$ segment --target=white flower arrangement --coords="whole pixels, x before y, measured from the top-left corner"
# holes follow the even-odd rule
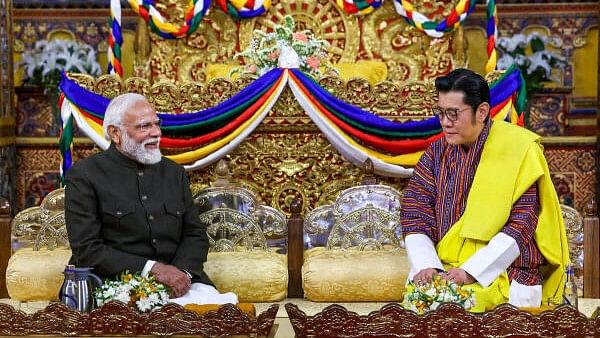
[[[496,46],[500,52],[501,56],[497,63],[498,69],[506,69],[515,63],[520,69],[525,80],[529,97],[536,91],[544,87],[540,82],[552,81],[552,70],[555,68],[563,68],[567,65],[566,59],[544,48],[547,43],[551,43],[555,46],[560,46],[562,42],[559,38],[551,38],[535,32],[528,35],[518,34],[508,37],[500,37],[497,42]]]
[[[326,49],[330,46],[327,41],[316,38],[312,32],[308,30],[297,32],[294,31],[295,23],[294,19],[289,15],[284,17],[283,25],[275,25],[273,32],[267,33],[260,30],[255,30],[249,47],[245,50],[235,55],[235,57],[245,57],[249,62],[245,67],[237,67],[232,70],[230,76],[236,73],[247,74],[252,74],[261,76],[270,70],[278,67],[285,68],[297,68],[315,78],[322,76],[321,67],[325,67],[325,69],[335,71],[331,67],[329,63],[323,61],[327,56]]]
[[[103,285],[95,290],[95,294],[97,305],[100,306],[112,300],[116,300],[126,304],[131,307],[135,307],[139,312],[146,312],[162,306],[169,302],[169,289],[164,285],[156,281],[153,276],[143,277],[138,273],[133,274],[126,271],[121,274],[117,280],[106,280]]]
[[[96,76],[101,74],[101,68],[96,59],[96,53],[92,46],[85,43],[81,43],[76,41],[56,39],[51,41],[41,40],[36,43],[34,48],[23,53],[22,59],[17,66],[24,68],[24,83],[28,85],[35,85],[43,87],[46,92],[57,92],[62,71],[84,73]]]
[[[432,283],[421,284],[417,285],[411,281],[407,284],[402,306],[419,314],[423,314],[428,311],[435,310],[440,304],[449,302],[459,304],[468,310],[475,305],[475,300],[473,295],[473,291],[455,283],[442,279],[439,275],[435,275]]]

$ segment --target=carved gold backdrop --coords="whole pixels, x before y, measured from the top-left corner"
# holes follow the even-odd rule
[[[387,65],[387,81],[374,85],[361,78],[345,82],[338,78],[325,78],[320,83],[343,99],[392,119],[417,118],[425,114],[433,99],[430,79],[451,68],[465,65],[477,70],[485,60],[482,34],[485,15],[484,8],[478,8],[462,29],[443,39],[433,40],[409,26],[396,14],[390,0],[381,8],[362,18],[346,16],[329,1],[303,1],[311,6],[298,6],[302,1],[276,1],[265,16],[237,23],[214,6],[198,31],[185,40],[165,41],[148,32],[145,25],[137,25],[139,19],[130,11],[124,11],[123,26],[127,42],[136,44],[124,61],[127,78],[124,84],[110,77],[79,80],[107,96],[113,96],[124,90],[141,92],[148,96],[160,111],[174,112],[206,108],[232,95],[248,82],[218,79],[206,84],[207,70],[214,65],[240,62],[232,56],[247,45],[253,29],[269,29],[287,13],[292,13],[299,29],[309,29],[332,44],[331,59],[336,62],[351,62],[367,59],[382,61]],[[344,160],[328,142],[296,102],[287,89],[260,127],[226,158],[237,183],[256,192],[262,202],[287,211],[291,198],[302,195],[305,208],[312,208],[330,201],[340,190],[360,182],[361,170]],[[17,109],[18,208],[33,205],[57,185],[59,157],[56,135],[44,134],[48,106],[42,97],[20,96]],[[40,10],[21,8],[15,12],[15,46],[23,50],[38,40],[58,34],[69,35],[99,47],[101,61],[105,60],[107,11],[94,9]],[[597,22],[595,5],[499,5],[501,33],[517,33],[533,23],[563,37],[563,47],[573,55],[578,54],[576,40],[592,41],[588,32]],[[544,139],[546,152],[562,201],[582,210],[584,203],[595,194],[595,165],[594,139],[576,137]],[[568,93],[541,93],[535,104],[535,130],[545,135],[564,135],[569,130],[570,106]],[[214,165],[204,169],[190,172],[191,182],[208,185],[214,175]],[[179,22],[183,11],[172,1],[159,1],[163,13],[175,22]],[[447,14],[450,1],[416,1],[421,11],[425,8]],[[96,151],[90,141],[81,138],[75,142],[75,160]],[[402,190],[407,181],[377,177],[382,181]],[[562,86],[570,86],[573,74],[566,73]],[[581,71],[581,65],[573,64],[572,72]]]
[[[178,40],[165,40],[154,34],[139,30],[136,40],[138,44],[135,71],[136,76],[146,75],[153,82],[166,79],[174,81],[205,81],[206,75],[205,70],[209,64],[238,63],[233,58],[235,53],[248,47],[254,29],[266,31],[281,23],[284,15],[291,15],[295,20],[297,30],[310,29],[318,38],[327,40],[331,45],[329,52],[331,63],[352,63],[360,59],[372,59],[384,61],[388,70],[388,80],[398,83],[414,80],[429,79],[466,64],[464,37],[460,29],[457,34],[449,34],[440,39],[433,39],[409,25],[396,13],[392,1],[387,1],[377,10],[365,17],[345,15],[331,0],[275,0],[267,13],[256,18],[237,22],[227,14],[213,7],[196,32],[187,38]],[[449,15],[453,1],[418,0],[413,3],[425,14]],[[166,0],[161,2],[163,13],[175,22],[181,22],[185,9],[180,0]]]

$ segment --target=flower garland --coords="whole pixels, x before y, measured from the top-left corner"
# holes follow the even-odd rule
[[[188,8],[185,14],[185,24],[179,27],[165,21],[161,14],[154,6],[155,0],[129,0],[129,4],[134,11],[143,18],[150,27],[153,32],[166,39],[174,39],[188,36],[194,32],[198,27],[202,19],[210,7],[211,0],[194,0],[189,2]]]
[[[423,314],[428,311],[434,310],[443,303],[451,302],[456,303],[462,306],[467,310],[475,305],[475,300],[472,290],[441,278],[440,275],[435,275],[431,283],[421,284],[417,285],[411,281],[407,284],[402,306],[419,314]]]
[[[237,19],[246,19],[255,17],[260,15],[270,8],[271,4],[271,0],[217,0],[217,3],[224,12],[228,14]]]
[[[348,14],[354,14],[365,15],[371,13],[375,9],[381,6],[384,0],[336,0],[336,3],[339,8],[343,10]]]
[[[239,73],[262,75],[275,68],[297,68],[315,78],[321,77],[321,67],[323,66],[328,70],[334,70],[328,63],[322,62],[327,56],[325,49],[329,47],[329,43],[325,40],[317,39],[311,31],[307,30],[299,32],[294,31],[295,25],[295,21],[290,15],[284,16],[283,25],[275,25],[272,33],[266,33],[260,30],[255,30],[249,47],[242,52],[235,55],[234,57],[242,56],[249,60],[249,64],[244,67],[238,67],[232,70],[232,74]]]
[[[121,48],[123,44],[123,40],[121,28],[121,5],[120,0],[111,0],[110,6],[109,31],[109,39],[108,43],[109,47],[107,55],[108,55],[108,74],[114,74],[123,79],[123,69],[121,63]]]
[[[497,13],[495,4],[495,0],[488,0],[487,11],[487,28],[486,30],[488,42],[487,43],[487,50],[488,60],[486,64],[486,72],[489,73],[495,70],[497,66],[497,54],[495,44],[496,46],[497,34]]]
[[[124,303],[131,307],[134,307],[141,312],[147,312],[166,304],[169,302],[169,289],[161,283],[157,282],[154,276],[142,277],[139,273],[133,274],[125,270],[116,280],[106,280],[103,285],[95,290],[94,292],[98,306],[101,306],[109,301],[116,300]]]
[[[428,35],[435,38],[440,38],[446,33],[450,32],[457,28],[468,16],[475,8],[476,1],[466,0],[461,0],[444,20],[439,23],[432,21],[423,14],[414,10],[414,8],[411,2],[407,0],[394,0],[394,5],[398,14],[404,17],[409,24],[424,32]]]

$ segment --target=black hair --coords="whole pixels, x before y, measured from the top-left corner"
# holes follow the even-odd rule
[[[472,107],[474,113],[482,102],[490,104],[490,90],[487,81],[480,75],[470,70],[462,68],[459,68],[452,71],[445,76],[438,77],[435,81],[435,86],[438,93],[446,93],[452,91],[460,92],[464,93],[463,100],[464,103]]]

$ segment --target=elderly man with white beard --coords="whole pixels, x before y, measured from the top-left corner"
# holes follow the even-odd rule
[[[93,267],[97,274],[105,278],[113,278],[123,271],[140,272],[144,276],[150,274],[171,289],[172,301],[180,304],[193,303],[237,303],[237,296],[231,293],[219,294],[203,270],[209,246],[205,225],[199,222],[197,209],[194,205],[185,171],[181,166],[161,156],[159,145],[161,134],[161,122],[151,104],[142,95],[129,93],[118,96],[112,100],[106,110],[103,125],[105,136],[112,143],[107,150],[79,161],[68,171],[66,179],[65,208],[66,225],[72,252],[71,264],[82,267]]]

